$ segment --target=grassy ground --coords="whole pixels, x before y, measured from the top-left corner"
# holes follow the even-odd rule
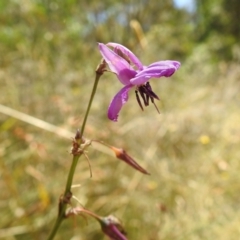
[[[221,60],[213,61],[206,45],[195,47],[191,54],[183,61],[181,69],[170,79],[152,80],[152,87],[162,100],[157,104],[162,114],[158,115],[153,105],[142,112],[137,104],[134,92],[131,92],[129,102],[124,108],[117,123],[113,123],[106,118],[106,111],[111,98],[121,86],[114,75],[106,74],[102,77],[88,121],[85,136],[92,139],[99,139],[116,146],[124,148],[150,172],[151,176],[144,176],[103,152],[90,148],[88,154],[92,166],[93,176],[90,180],[87,160],[81,158],[73,181],[81,187],[74,188],[73,193],[85,207],[103,216],[113,214],[122,220],[130,239],[195,240],[206,239],[238,239],[240,234],[239,185],[240,179],[239,174],[240,164],[239,160],[240,120],[239,103],[240,71],[237,63],[228,63]],[[4,105],[73,132],[80,128],[94,79],[94,71],[100,59],[96,43],[98,39],[92,38],[91,42],[85,42],[76,34],[82,29],[73,20],[64,15],[55,14],[48,18],[47,10],[36,4],[25,3],[21,6],[11,1],[11,5],[3,5],[1,17],[1,60],[0,77],[1,89],[0,102]],[[58,200],[64,189],[71,158],[69,152],[71,145],[71,138],[60,138],[57,133],[52,133],[0,113],[0,144],[0,190],[0,208],[1,212],[0,225],[0,239],[46,239],[56,218]],[[91,219],[76,217],[63,223],[55,239],[105,239],[97,223]],[[145,64],[159,60],[163,56],[169,56],[167,50],[163,51],[153,48],[152,35],[145,35],[148,45],[143,51],[138,47],[134,49]],[[49,10],[57,8],[53,3]],[[64,21],[59,21],[60,16],[65,17]],[[74,15],[74,5],[70,10]],[[79,204],[73,200],[73,205]]]

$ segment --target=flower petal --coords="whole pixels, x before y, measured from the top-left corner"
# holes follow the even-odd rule
[[[168,77],[169,77],[180,67],[180,63],[176,61],[172,61],[168,60],[166,61],[162,61],[156,62],[144,68],[142,71],[138,72],[136,76],[129,81],[134,85],[140,85],[145,83],[150,80],[148,79],[155,78],[159,78],[163,76]]]
[[[143,66],[140,60],[136,57],[134,53],[132,53],[129,49],[122,45],[117,43],[116,43],[111,42],[106,44],[107,46],[111,46],[111,47],[120,49],[126,56],[128,56],[131,61],[138,69],[138,70],[142,70],[143,68]]]
[[[122,107],[128,100],[128,94],[129,90],[134,86],[132,85],[129,85],[125,86],[115,95],[110,104],[108,110],[108,118],[113,121],[117,121],[118,117],[118,115]]]
[[[180,67],[181,63],[177,61],[170,60],[166,60],[164,61],[159,61],[151,64],[147,67],[158,66],[164,66],[168,65],[170,67],[174,66],[176,69],[176,70]]]
[[[136,71],[132,68],[126,60],[118,55],[110,49],[105,45],[101,43],[99,43],[99,49],[101,54],[105,60],[112,72],[116,73],[118,78],[122,84],[127,85],[130,83],[130,79],[134,77],[136,75]]]

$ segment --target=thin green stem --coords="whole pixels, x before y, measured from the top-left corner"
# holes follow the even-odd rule
[[[55,235],[58,230],[58,229],[60,226],[62,222],[63,218],[62,217],[58,217],[56,220],[56,221],[51,233],[50,234],[48,238],[48,240],[52,240],[55,236]]]
[[[73,178],[75,171],[78,161],[78,160],[82,154],[81,152],[79,155],[77,155],[73,156],[73,159],[71,167],[69,172],[67,181],[64,195],[67,195],[71,190],[71,189]]]
[[[68,204],[69,204],[68,199],[70,202],[71,196],[71,188],[75,171],[77,164],[79,159],[83,153],[83,150],[77,154],[73,155],[73,158],[69,173],[68,174],[64,195],[61,197],[59,205],[59,213],[53,228],[48,238],[48,240],[53,240],[65,216],[65,212]],[[81,129],[80,136],[80,140],[79,144],[81,144],[82,138],[86,123],[87,119],[92,103],[93,99],[95,95],[98,83],[100,78],[102,74],[99,74],[97,71],[96,74],[95,80],[90,98]]]
[[[71,187],[73,179],[73,178],[78,161],[78,160],[82,154],[81,152],[79,155],[74,155],[73,157],[72,164],[69,171],[67,181],[65,190],[63,198],[68,196],[69,193],[71,193]],[[59,203],[59,214],[57,218],[51,233],[50,234],[48,238],[48,240],[52,240],[57,232],[64,218],[66,209],[68,204],[63,202],[64,204]]]
[[[96,73],[95,81],[94,84],[91,95],[88,105],[85,115],[81,129],[80,134],[80,140],[83,135],[87,119],[91,106],[93,99],[95,95],[98,83],[101,76],[101,74]]]

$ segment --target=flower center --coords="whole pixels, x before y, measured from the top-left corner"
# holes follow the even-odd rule
[[[153,92],[149,82],[146,82],[145,84],[138,86],[136,90],[135,89],[136,97],[137,101],[139,105],[143,112],[143,106],[140,97],[141,97],[143,101],[145,107],[149,105],[149,98],[153,104],[158,112],[159,113],[160,113],[154,101],[154,99],[160,100],[159,99],[159,97]],[[139,95],[140,93],[140,96]]]

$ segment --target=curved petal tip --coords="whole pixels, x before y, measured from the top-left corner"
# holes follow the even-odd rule
[[[119,114],[119,113],[124,104],[128,101],[128,94],[129,90],[133,87],[132,85],[128,85],[124,87],[114,96],[114,97],[111,102],[108,109],[108,118],[113,121],[116,122],[117,122]]]

